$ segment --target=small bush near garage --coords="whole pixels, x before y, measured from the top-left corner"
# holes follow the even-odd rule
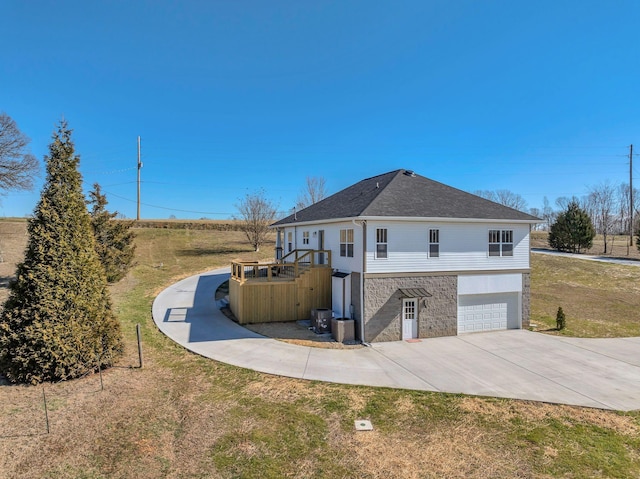
[[[556,316],[556,327],[559,331],[564,329],[566,325],[566,317],[562,307],[559,307]]]

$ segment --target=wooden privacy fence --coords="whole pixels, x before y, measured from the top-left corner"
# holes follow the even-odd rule
[[[291,321],[309,318],[312,308],[331,308],[331,252],[327,250],[294,250],[279,262],[267,263],[233,262],[229,287],[230,307],[240,324]]]

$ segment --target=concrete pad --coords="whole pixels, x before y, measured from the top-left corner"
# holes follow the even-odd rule
[[[401,388],[437,391],[435,387],[423,379],[370,349],[348,350],[336,350],[316,348],[310,348],[312,350],[309,356],[304,378],[338,383]]]
[[[521,330],[512,330],[427,339],[410,343],[403,341],[383,343],[375,343],[372,347],[352,350],[324,349],[299,346],[264,337],[229,320],[219,309],[214,297],[217,286],[229,278],[229,268],[224,268],[182,280],[161,292],[154,301],[152,309],[153,318],[159,330],[192,352],[229,364],[262,372],[297,378],[349,384],[412,389],[540,401],[609,409],[626,410],[640,409],[640,338],[581,339],[559,337]]]
[[[575,346],[595,352],[607,357],[619,360],[632,365],[640,366],[640,338],[604,338],[600,339],[582,338],[562,338],[563,341]]]
[[[423,341],[424,345],[409,353],[402,347],[402,343],[381,343],[374,347],[415,374],[424,376],[441,391],[508,398],[537,400],[547,402],[577,404],[592,407],[606,407],[606,405],[565,387],[537,373],[512,362],[505,362],[503,358],[479,348],[457,337],[437,338]]]

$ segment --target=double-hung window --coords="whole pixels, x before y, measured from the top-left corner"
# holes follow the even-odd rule
[[[292,232],[288,232],[287,235],[287,241],[288,245],[287,252],[291,252],[293,250],[292,245],[293,247],[293,236]]]
[[[513,230],[489,230],[489,256],[513,256]]]
[[[340,229],[340,257],[354,257],[354,229]]]
[[[388,257],[388,247],[387,238],[388,240],[387,228],[376,228],[376,245],[375,258],[379,259]]]
[[[310,235],[309,231],[304,231],[303,234],[303,245],[309,245],[309,241]]]
[[[429,258],[435,258],[439,257],[439,229],[429,229]]]

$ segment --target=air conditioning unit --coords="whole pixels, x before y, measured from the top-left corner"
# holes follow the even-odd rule
[[[313,330],[317,333],[326,333],[330,332],[331,328],[331,322],[333,315],[332,309],[324,308],[319,308],[311,310],[311,326]]]
[[[331,328],[332,333],[332,337],[338,342],[342,343],[355,341],[355,322],[353,319],[343,318],[333,318]]]

